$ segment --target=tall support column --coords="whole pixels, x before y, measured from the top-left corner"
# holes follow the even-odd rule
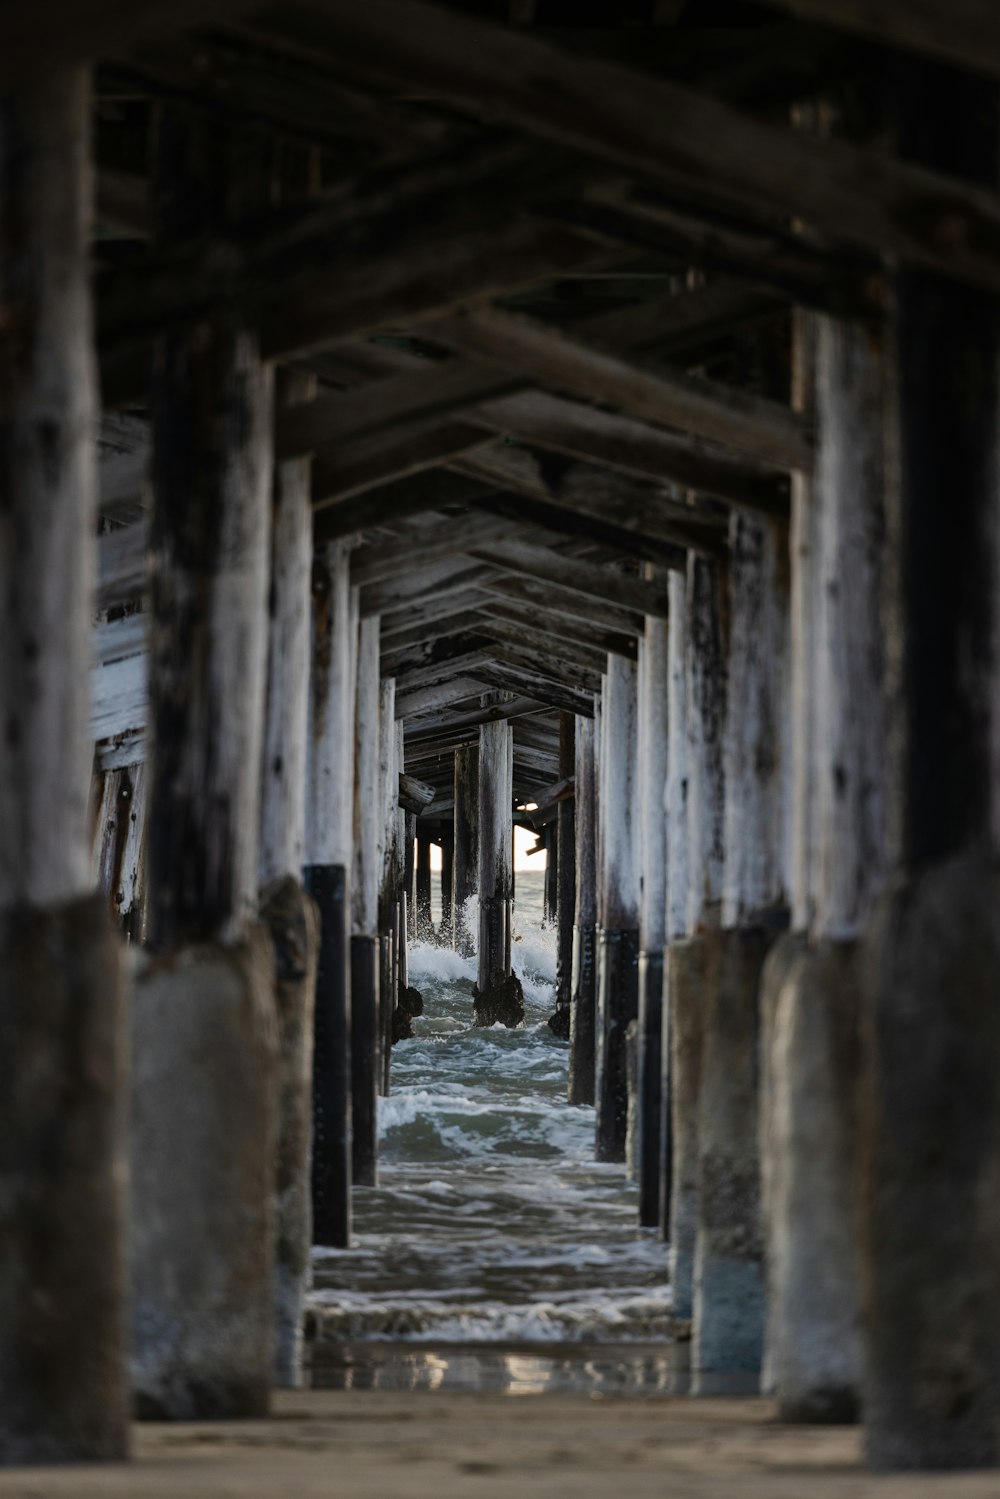
[[[298,1388],[302,1381],[304,1299],[310,1283],[312,1230],[310,1183],[314,1002],[319,945],[318,912],[300,882],[304,863],[309,692],[312,547],[311,461],[299,459],[277,465],[273,494],[270,635],[263,761],[260,858],[261,916],[271,932],[277,976],[276,991],[280,1057],[276,1200],[275,1330],[274,1383],[280,1387]],[[297,372],[280,373],[277,393],[280,404],[293,404],[312,397],[315,379]]]
[[[998,325],[995,299],[920,271],[906,270],[895,276],[889,508],[897,585],[891,596],[892,849],[897,879],[869,925],[866,948],[863,1248],[866,1449],[876,1468],[960,1468],[1000,1464],[997,1396],[1000,1384],[1000,867],[998,664]],[[894,102],[897,150],[905,157],[997,187],[997,85],[964,73],[908,62],[900,66]]]
[[[663,1076],[662,1053],[664,954],[666,934],[666,827],[665,798],[668,762],[669,691],[667,621],[647,616],[644,635],[639,644],[639,848],[641,883],[639,983],[638,1150],[639,1221],[642,1226],[655,1227],[660,1221],[663,1173]],[[651,568],[646,576],[656,577]]]
[[[562,1018],[560,1030],[565,1040],[569,1038],[576,897],[576,842],[574,797],[566,797],[558,804],[557,819],[558,880],[557,901],[557,954],[556,1009]],[[559,778],[565,780],[575,777],[576,759],[575,715],[563,711],[560,716]]]
[[[707,961],[718,925],[722,889],[724,805],[724,748],[728,670],[728,586],[721,566],[691,555],[688,562],[686,595],[685,742],[676,749],[687,768],[687,906],[683,936],[678,934],[677,909],[670,903],[672,934],[666,953],[665,996],[669,1011],[669,1099],[672,1166],[669,1218],[664,1214],[664,1230],[670,1244],[674,1315],[689,1320],[693,1311],[694,1265],[698,1215],[700,1083]]]
[[[857,1086],[860,1069],[858,937],[886,876],[882,593],[884,532],[883,477],[884,359],[880,342],[868,328],[822,319],[798,332],[806,356],[815,340],[818,458],[812,492],[793,495],[793,667],[801,689],[795,693],[795,859],[793,867],[793,929],[768,958],[762,989],[764,1086],[761,1136],[768,1271],[768,1311],[765,1380],[786,1420],[853,1419],[861,1403],[860,1298],[856,1242]]]
[[[395,679],[390,677],[381,682],[379,718],[379,776],[381,791],[379,823],[378,863],[380,878],[379,905],[380,957],[379,997],[379,1035],[380,1047],[379,1092],[383,1097],[389,1093],[393,1027],[399,972],[399,882],[397,872],[399,861],[398,777],[399,773],[395,724]]]
[[[599,879],[598,1012],[597,1043],[600,1052],[599,1085],[596,1091],[596,1151],[599,1161],[624,1161],[626,1153],[628,1096],[627,1055],[627,1027],[638,1015],[638,961],[639,939],[637,672],[636,665],[622,657],[609,656],[602,715],[601,790],[602,858]]]
[[[597,804],[595,750],[595,720],[577,716],[575,734],[575,776],[574,825],[576,856],[576,889],[568,1082],[568,1102],[576,1105],[594,1103],[596,999],[596,946]]]
[[[97,410],[87,258],[91,211],[89,88],[85,71],[59,70],[0,97],[0,303],[16,312],[16,334],[0,340],[0,717],[0,1116],[0,1464],[116,1459],[128,1453],[128,1406],[125,1376],[124,1147],[122,1099],[128,1084],[119,949],[104,899],[93,891],[88,822],[90,648],[96,528],[96,480],[93,435]]]
[[[446,944],[454,944],[454,910],[453,899],[454,853],[455,849],[454,824],[442,828],[440,840],[441,854],[440,888],[441,902],[441,940]]]
[[[379,990],[380,964],[378,914],[380,876],[379,841],[382,792],[380,781],[380,648],[380,621],[376,616],[360,621],[355,714],[353,829],[354,854],[352,896],[351,957],[352,1163],[353,1180],[356,1185],[375,1186],[377,1179],[377,1102],[379,1063]]]
[[[274,1187],[278,1060],[273,946],[264,928],[250,925],[257,911],[272,481],[273,379],[237,309],[217,309],[211,321],[168,334],[157,347],[150,389],[153,428],[149,717],[152,743],[149,819],[149,939],[154,955],[138,973],[133,1019],[132,1165],[132,1376],[139,1413],[173,1419],[261,1415],[267,1409],[273,1361]],[[158,242],[165,248],[196,235],[224,234],[257,185],[245,175],[247,155],[227,132],[211,128],[193,111],[164,106],[153,141]]]
[[[673,1020],[672,998],[669,986],[669,945],[683,941],[687,932],[689,891],[689,797],[690,793],[688,679],[688,613],[686,576],[672,571],[667,582],[670,612],[667,669],[668,702],[667,772],[665,790],[665,852],[664,935],[668,948],[664,955],[663,990],[663,1026],[666,1039],[661,1051],[662,1074],[661,1150],[663,1162],[659,1220],[668,1243],[674,1237],[671,1219],[673,1161],[672,1062],[669,1036]]]
[[[694,1270],[693,1391],[702,1394],[757,1390],[760,1376],[764,1312],[758,1128],[758,994],[762,964],[781,926],[786,878],[785,810],[788,602],[788,538],[782,527],[735,512],[731,520],[731,622],[725,764],[725,804],[722,930],[706,956],[699,1107],[698,1220]]]
[[[431,910],[431,840],[427,837],[418,834],[416,842],[416,869],[415,873],[416,891],[416,936],[425,938],[430,936],[432,923]]]
[[[474,993],[476,1024],[517,1026],[525,1019],[521,983],[511,971],[513,758],[513,731],[507,719],[480,725],[479,768],[479,926],[478,975]]]
[[[476,949],[475,917],[471,903],[478,890],[479,872],[479,742],[454,750],[454,847],[452,907],[456,950],[469,957]]]
[[[350,546],[342,540],[317,548],[313,570],[313,637],[306,868],[307,885],[319,905],[321,938],[316,994],[314,1062],[314,1113],[312,1179],[315,1243],[346,1248],[350,1241],[351,1125],[350,925],[351,915],[350,881],[353,845],[353,764],[357,635],[357,600],[350,586]]]

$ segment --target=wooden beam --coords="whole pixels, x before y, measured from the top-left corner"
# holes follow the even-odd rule
[[[599,676],[606,668],[607,653],[595,648],[579,639],[572,641],[551,636],[542,626],[529,627],[494,618],[484,619],[480,627],[481,638],[489,642],[491,647],[496,643],[533,652],[551,654],[553,658],[575,665]]]
[[[463,676],[470,676],[492,658],[490,651],[484,642],[467,643],[464,651],[443,662],[432,662],[420,667],[411,668],[405,672],[395,673],[397,695],[402,695]]]
[[[1000,77],[1000,17],[989,0],[951,0],[944,6],[937,0],[766,0],[771,4],[805,17],[897,47],[912,49],[974,71]]]
[[[555,584],[588,599],[609,603],[625,609],[667,618],[666,592],[634,576],[540,548],[513,542],[504,542],[471,551],[468,556],[499,571],[522,575],[547,584]]]
[[[383,610],[381,614],[382,637],[389,644],[392,636],[401,630],[418,628],[426,630],[438,621],[458,613],[464,613],[481,603],[488,595],[476,588],[470,588],[464,591],[443,594],[439,597],[431,596],[391,610]]]
[[[428,510],[436,510],[447,504],[468,504],[485,490],[483,481],[435,469],[422,472],[368,491],[361,496],[335,502],[318,510],[314,522],[314,538],[317,544],[385,524],[390,524]]]
[[[802,418],[784,405],[720,384],[679,372],[651,372],[565,332],[532,319],[491,308],[470,311],[449,320],[441,329],[457,346],[480,353],[508,367],[530,373],[532,378],[591,400],[618,406],[629,414],[729,446],[760,463],[784,470],[812,471],[813,440]]]
[[[505,665],[497,665],[477,671],[476,676],[486,685],[521,694],[529,694],[549,707],[572,712],[584,716],[593,716],[593,697],[573,690],[538,673],[530,673]]]
[[[473,514],[465,517],[444,517],[431,526],[423,527],[418,531],[409,531],[398,539],[373,542],[356,549],[352,555],[351,566],[352,583],[360,585],[384,580],[402,572],[413,570],[427,563],[454,556],[472,546],[485,544],[511,536],[512,528],[510,521],[490,515]]]
[[[606,600],[595,602],[594,597],[533,577],[512,575],[495,576],[482,585],[486,595],[497,595],[504,602],[515,602],[532,608],[542,607],[572,622],[579,619],[596,623],[621,633],[639,637],[645,632],[645,613],[632,609],[620,609]]]
[[[469,414],[473,423],[486,417],[505,432],[534,447],[587,460],[589,464],[662,485],[668,481],[761,513],[782,517],[789,513],[788,482],[785,476],[767,472],[734,458],[729,452],[686,432],[665,430],[650,423],[543,392],[534,392],[502,400]],[[647,519],[634,529],[663,540],[676,540],[676,532],[668,529],[671,516],[686,527],[699,522],[698,513],[677,505],[638,486],[618,486],[618,492],[629,497],[623,514],[631,515],[640,500]],[[455,467],[471,476],[511,471],[510,448],[494,446],[457,460]],[[566,466],[540,464],[541,482],[534,485],[539,496],[553,501],[550,485],[615,492],[608,480],[602,488],[592,477],[586,487],[568,479]]]
[[[473,586],[478,587],[488,580],[494,570],[474,560],[467,554],[456,559],[450,559],[422,568],[407,578],[396,577],[379,583],[367,585],[361,589],[360,604],[362,616],[386,613],[403,608],[409,608],[428,598],[443,603],[446,594],[464,594]]]
[[[398,777],[398,804],[405,810],[418,815],[434,800],[434,788],[401,771]]]
[[[500,597],[490,596],[477,612],[479,617],[536,632],[540,637],[557,642],[578,642],[605,655],[609,653],[621,654],[635,660],[637,653],[637,640],[635,636],[627,635],[604,627],[600,619],[588,620],[578,617],[572,621],[566,617],[540,607],[519,606],[511,600],[503,601]]]
[[[416,0],[324,0],[324,17],[302,18],[295,41],[281,8],[276,8],[261,30],[274,44],[305,46],[312,56],[326,54],[339,66],[459,102],[480,115],[501,118],[692,195],[722,199],[754,215],[771,214],[805,220],[833,246],[887,254],[995,289],[1000,288],[1000,262],[993,251],[1000,235],[1000,200],[997,195],[868,149],[765,124],[706,95],[600,59],[566,54],[519,29],[503,28]]]
[[[514,719],[523,715],[533,715],[546,710],[549,705],[539,699],[517,692],[507,701],[499,704],[493,703],[465,713],[456,713],[442,716],[434,723],[412,723],[405,731],[406,742],[424,742],[434,735],[451,733],[461,730],[474,730],[484,722],[491,722],[501,718]]]
[[[477,698],[482,692],[482,683],[470,676],[460,676],[426,686],[397,692],[395,703],[395,716],[397,720],[412,718],[431,711],[451,706],[471,698]]]
[[[592,662],[584,667],[573,662],[563,655],[497,640],[489,644],[488,653],[493,662],[540,676],[559,684],[586,693],[593,693],[600,690],[602,673],[607,667],[606,657],[595,666]]]
[[[385,649],[381,655],[380,666],[382,676],[396,676],[398,689],[400,679],[426,668],[448,667],[449,663],[455,662],[469,653],[470,641],[474,641],[476,650],[481,648],[480,630],[471,631],[452,628],[446,634],[437,638],[423,638],[417,643],[412,643],[402,648]]]
[[[430,422],[414,424],[396,432],[389,438],[375,436],[344,444],[336,457],[313,460],[313,504],[320,509],[394,481],[405,478],[471,453],[491,443],[491,435],[469,424]]]

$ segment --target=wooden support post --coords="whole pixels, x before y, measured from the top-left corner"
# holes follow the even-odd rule
[[[393,1043],[413,1037],[412,1019],[422,1013],[423,1003],[421,992],[409,985],[408,954],[409,941],[416,936],[415,912],[416,908],[416,814],[397,808],[397,815],[401,845],[399,878],[403,881],[400,898],[399,936],[397,954],[398,973],[392,1036]],[[397,720],[395,727],[397,764],[401,773],[405,764],[404,731],[402,722]]]
[[[86,71],[58,69],[0,97],[0,173],[4,206],[0,237],[0,303],[11,310],[17,328],[0,341],[0,740],[0,1324],[0,1464],[120,1459],[128,1453],[128,1404],[125,1370],[124,1094],[127,1088],[123,985],[118,946],[103,898],[93,893],[88,822],[90,633],[95,575],[96,479],[93,433],[97,414],[87,264],[90,220],[89,91]]]
[[[380,709],[379,621],[377,617],[360,621],[355,716],[353,831],[354,848],[351,941],[352,1166],[354,1185],[377,1185],[377,1102],[379,1063],[379,987],[380,969],[378,912],[380,875],[379,840],[382,791],[380,783]]]
[[[440,878],[441,904],[441,941],[448,945],[454,944],[454,915],[453,892],[455,839],[453,822],[442,830],[440,842],[442,856]]]
[[[481,725],[479,748],[479,934],[477,983],[474,989],[475,1024],[517,1026],[525,1019],[522,984],[511,972],[511,930],[513,891],[512,829],[513,788],[513,733],[510,723],[505,719]]]
[[[550,824],[543,829],[541,834],[545,846],[546,860],[543,883],[543,918],[546,924],[554,926],[557,920],[558,860],[558,844],[555,827]]]
[[[722,930],[709,953],[705,972],[699,1114],[699,1197],[694,1279],[693,1390],[699,1394],[754,1391],[759,1387],[764,1311],[758,1144],[758,994],[762,964],[783,923],[786,880],[785,796],[788,605],[788,534],[778,525],[734,514],[731,521],[731,627],[727,729]]]
[[[278,1061],[274,961],[270,937],[251,922],[257,911],[272,481],[273,380],[238,308],[213,308],[213,319],[171,331],[156,349],[151,389],[153,431],[149,715],[154,748],[149,813],[149,940],[155,956],[138,974],[133,1018],[132,1189],[132,1375],[139,1413],[166,1418],[257,1416],[267,1412],[273,1370],[274,1184]],[[258,186],[236,141],[189,110],[163,106],[153,142],[158,241],[165,250],[192,234],[221,235]]]
[[[860,1061],[858,936],[886,877],[885,782],[886,746],[883,678],[884,354],[871,329],[825,319],[801,320],[797,337],[802,362],[814,357],[818,466],[810,493],[793,489],[793,670],[800,689],[794,694],[795,846],[791,931],[768,957],[762,984],[762,1172],[768,1287],[764,1388],[777,1397],[783,1419],[841,1421],[858,1415],[861,1381],[860,1290],[857,1266],[855,1188]]]
[[[353,813],[353,766],[357,632],[357,592],[350,587],[348,544],[337,541],[317,549],[313,567],[312,674],[305,882],[319,905],[321,939],[316,994],[314,1061],[314,1120],[312,1168],[314,1241],[322,1246],[347,1247],[350,1241],[351,1130],[350,928]]]
[[[576,888],[571,1007],[570,1052],[568,1076],[568,1100],[570,1104],[592,1104],[594,1100],[595,1065],[597,906],[596,898],[597,846],[596,744],[595,739],[596,720],[577,717],[575,723],[575,772],[574,833],[576,852]]]
[[[601,1161],[624,1161],[626,1153],[628,1099],[626,1035],[628,1024],[638,1018],[639,886],[638,856],[637,671],[635,663],[610,655],[603,698],[600,797],[602,847],[598,878],[598,913],[599,921],[596,1116],[596,1155]]]
[[[94,793],[98,806],[97,825],[93,854],[93,873],[96,886],[104,897],[120,931],[128,942],[140,945],[145,941],[146,847],[145,835],[148,779],[144,762],[98,772],[94,778]]]
[[[277,1147],[274,1383],[280,1387],[298,1388],[302,1382],[304,1299],[310,1283],[312,1230],[309,1166],[311,1149],[314,1004],[319,946],[318,911],[303,887],[309,697],[312,518],[309,460],[298,459],[277,465],[273,493],[270,633],[263,761],[260,855],[261,916],[271,932],[277,976],[276,990],[280,1056],[278,1143]],[[279,376],[277,394],[279,406],[309,400],[315,389],[313,377],[289,371]]]
[[[867,1074],[862,1112],[865,1179],[862,1196],[866,1447],[875,1468],[967,1468],[1000,1464],[996,1393],[1000,1385],[1000,1275],[996,1220],[1000,1124],[1000,801],[997,790],[998,698],[997,476],[998,338],[996,302],[910,270],[895,278],[891,514],[898,588],[891,600],[893,763],[891,823],[897,879],[869,925],[865,954]],[[997,85],[908,61],[898,74],[894,124],[901,155],[997,188]],[[928,97],[935,100],[933,127],[925,109]]]
[[[570,1040],[576,893],[575,787],[573,796],[563,796],[557,807],[555,829],[557,856],[556,921],[557,930],[556,1009],[549,1022],[550,1028],[563,1040]],[[574,778],[576,766],[575,716],[562,711],[559,723],[559,777],[562,782]]]
[[[381,940],[379,989],[379,1026],[380,1048],[379,1091],[384,1097],[389,1093],[393,1024],[398,988],[399,911],[398,846],[399,842],[398,791],[399,770],[395,718],[395,680],[390,677],[382,680],[380,691],[379,726],[379,774],[381,791],[378,860],[380,876],[379,905],[379,928]]]
[[[471,902],[478,892],[479,873],[479,741],[454,750],[454,849],[452,906],[456,949],[466,957],[475,951],[475,918],[472,914]]]
[[[639,1224],[654,1227],[660,1223],[662,1193],[669,1183],[664,1176],[663,1103],[663,990],[666,898],[666,833],[665,802],[668,762],[669,687],[668,632],[673,626],[648,616],[644,637],[640,642],[638,666],[639,692],[639,853],[641,876],[637,1126],[637,1175],[639,1190]],[[671,597],[671,621],[675,618]]]
[[[432,933],[431,907],[431,843],[429,838],[418,835],[416,842],[416,935],[425,939]]]
[[[413,940],[415,933],[416,911],[416,816],[411,812],[404,812],[404,891],[406,903],[406,935],[408,941]]]
[[[669,1009],[669,1095],[672,1166],[670,1200],[664,1213],[664,1233],[670,1244],[674,1315],[684,1320],[692,1317],[699,1188],[699,1102],[707,961],[719,922],[723,871],[724,761],[728,668],[728,601],[726,580],[721,566],[692,556],[688,565],[685,693],[685,743],[679,751],[685,758],[687,778],[687,910],[683,937],[676,936],[677,911],[670,912],[674,931],[666,951],[665,991]]]

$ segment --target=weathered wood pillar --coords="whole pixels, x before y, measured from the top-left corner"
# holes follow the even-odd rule
[[[900,270],[893,285],[893,379],[888,500],[896,586],[890,595],[892,790],[890,825],[896,879],[870,924],[866,945],[863,1249],[866,1449],[876,1468],[962,1468],[1000,1464],[997,1394],[1000,1389],[1000,830],[997,766],[998,724],[998,319],[996,299],[916,270]],[[969,75],[908,61],[900,65],[893,104],[897,151],[905,158],[997,188],[999,138],[996,84]]]
[[[331,1247],[347,1247],[350,1241],[352,1160],[351,1156],[350,889],[353,855],[353,766],[358,619],[356,593],[350,586],[350,543],[336,540],[316,549],[313,567],[312,666],[306,849],[306,884],[319,906],[321,939],[316,992],[314,1056],[314,1115],[312,1172],[314,1242]]]
[[[454,753],[454,850],[452,900],[455,948],[466,957],[475,951],[475,919],[471,903],[478,891],[479,869],[479,742],[456,749]]]
[[[479,935],[477,984],[474,989],[475,1024],[516,1026],[525,1019],[522,986],[511,970],[513,755],[513,731],[507,719],[481,724],[479,751]]]
[[[415,893],[416,881],[416,818],[414,813],[403,811],[403,836],[404,858],[403,893],[406,904],[406,936],[409,941],[415,938],[416,907]],[[400,763],[402,769],[402,757]]]
[[[143,762],[97,772],[94,778],[95,794],[99,800],[93,855],[93,877],[97,888],[105,898],[119,930],[127,941],[140,945],[145,941],[146,903],[146,822],[148,777]]]
[[[556,902],[557,908],[556,1021],[558,1034],[564,1039],[569,1040],[572,984],[576,894],[576,842],[574,796],[566,796],[558,803],[556,827],[558,877]],[[559,780],[570,780],[575,774],[575,715],[564,711],[560,713]]]
[[[669,1214],[664,1212],[664,1231],[671,1247],[671,1279],[674,1315],[685,1320],[692,1316],[698,1210],[700,1081],[707,959],[712,940],[707,934],[718,928],[722,888],[724,804],[724,752],[728,667],[728,585],[722,566],[691,555],[687,563],[684,742],[670,741],[686,766],[687,790],[686,864],[687,908],[681,936],[678,908],[671,899],[669,919],[671,935],[666,954],[665,999],[669,1014],[670,1041],[664,1064],[669,1070],[668,1099],[672,1163]],[[680,894],[674,881],[670,892],[676,898]]]
[[[383,1097],[389,1094],[393,1024],[399,980],[399,893],[398,882],[399,850],[398,783],[399,771],[395,722],[395,678],[387,678],[381,682],[379,717],[379,776],[381,791],[379,825],[378,863],[380,880],[379,899],[380,962],[379,989],[379,1027],[380,1049],[379,1092]]]
[[[432,931],[431,902],[431,839],[418,833],[416,841],[416,867],[415,874],[416,896],[416,935],[421,938],[428,938]]]
[[[352,893],[351,961],[352,1149],[352,1174],[355,1185],[375,1186],[377,1181],[377,1102],[380,1050],[379,1023],[379,887],[381,876],[379,853],[382,788],[380,782],[380,623],[377,616],[360,621],[355,716],[353,830],[354,855]]]
[[[577,716],[575,735],[575,776],[574,825],[576,856],[576,889],[568,1082],[568,1102],[576,1105],[593,1104],[595,1083],[597,860],[597,803],[595,749],[595,720]]]
[[[770,954],[762,983],[763,1055],[762,1157],[768,1278],[765,1388],[776,1395],[783,1418],[809,1421],[853,1419],[861,1404],[860,1301],[855,1200],[860,1059],[858,938],[886,877],[885,720],[883,691],[884,357],[880,339],[868,328],[819,318],[812,329],[801,319],[798,336],[802,359],[815,354],[815,412],[819,447],[812,493],[798,480],[793,491],[793,612],[795,819],[791,933]]]
[[[731,618],[725,762],[725,805],[722,931],[711,938],[705,965],[699,1112],[698,1218],[694,1273],[693,1390],[698,1394],[757,1390],[762,1354],[764,1307],[758,1137],[758,1026],[760,973],[766,954],[782,927],[786,881],[785,807],[788,626],[788,538],[783,527],[735,512],[731,519]]]
[[[124,1159],[123,1098],[128,1086],[120,948],[103,898],[93,891],[88,820],[90,771],[89,690],[96,524],[95,426],[97,406],[87,262],[92,199],[89,157],[90,93],[85,70],[59,70],[0,96],[0,301],[14,318],[0,344],[0,775],[0,1464],[120,1459],[128,1453],[128,1408],[125,1369]]]
[[[599,1057],[596,1093],[596,1151],[599,1161],[624,1161],[626,1152],[628,1095],[626,1031],[629,1023],[638,1017],[638,966],[639,936],[637,672],[636,664],[613,654],[609,658],[602,712],[601,795],[602,858],[598,874],[598,1001],[597,1044]]]
[[[260,857],[261,915],[271,934],[274,949],[280,1058],[276,1198],[275,1332],[274,1381],[279,1387],[299,1388],[302,1381],[304,1299],[310,1283],[312,1231],[310,1180],[314,1003],[319,945],[318,912],[301,883],[304,862],[309,695],[312,546],[311,466],[307,458],[278,464],[273,491],[270,633],[263,761]],[[314,395],[315,379],[296,372],[280,372],[277,385],[278,404],[295,404]]]
[[[272,480],[273,380],[238,309],[218,306],[211,319],[166,335],[156,349],[150,395],[153,428],[149,712],[152,746],[148,842],[148,936],[153,955],[137,975],[133,1023],[132,1158],[132,1374],[139,1413],[173,1419],[259,1415],[267,1411],[273,1360],[274,1186],[278,1064],[274,956],[269,934],[253,922],[257,911]],[[158,244],[164,249],[197,235],[225,234],[258,186],[242,145],[192,110],[163,106],[155,129],[153,197]]]
[[[639,1005],[638,1098],[637,1102],[639,1217],[641,1226],[656,1226],[660,1221],[663,1184],[663,992],[667,867],[665,793],[667,785],[669,708],[668,621],[647,616],[644,634],[639,643],[638,692],[639,855],[641,875]],[[648,580],[670,583],[652,569],[647,570]]]
[[[440,838],[441,856],[440,886],[441,904],[441,942],[450,945],[454,944],[454,919],[453,890],[455,841],[454,836],[454,823],[443,827]]]
[[[415,881],[416,815],[397,806],[397,843],[399,863],[397,875],[400,891],[397,961],[398,977],[393,1016],[393,1044],[413,1036],[412,1019],[422,1013],[423,1003],[421,992],[409,984],[408,949],[412,928],[410,912],[415,909]],[[400,720],[395,724],[397,776],[405,770],[404,724]]]

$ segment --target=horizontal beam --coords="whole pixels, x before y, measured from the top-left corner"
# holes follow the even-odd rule
[[[498,596],[503,602],[513,602],[533,608],[541,607],[572,622],[581,619],[635,637],[643,636],[645,629],[645,613],[632,609],[621,609],[604,600],[596,604],[593,597],[534,577],[511,575],[497,575],[484,584],[483,591],[488,595]]]
[[[812,471],[813,439],[802,418],[779,403],[681,372],[649,371],[561,330],[526,317],[490,308],[469,311],[443,324],[444,334],[459,347],[484,355],[508,367],[529,374],[536,382],[572,392],[578,396],[619,407],[629,414],[734,448],[748,458],[782,470]]]
[[[924,53],[974,71],[1000,77],[1000,16],[990,0],[951,0],[945,5],[939,0],[766,0],[771,4],[800,16],[824,22],[834,27],[892,45]]]
[[[724,201],[750,213],[805,220],[833,246],[889,255],[994,289],[1000,288],[1000,261],[993,250],[1000,237],[1000,197],[889,156],[879,148],[867,149],[770,125],[710,97],[634,69],[556,49],[517,28],[505,28],[415,0],[324,0],[324,16],[306,27],[309,53],[344,69],[458,102],[480,116],[502,119],[690,195]],[[275,45],[292,43],[280,10],[262,30]]]
[[[470,551],[469,556],[499,571],[520,575],[548,584],[555,584],[588,599],[606,602],[619,607],[662,618],[668,617],[667,595],[665,591],[634,576],[544,549],[513,542],[505,542]]]
[[[573,690],[536,673],[531,673],[506,665],[498,665],[480,670],[476,674],[484,684],[516,693],[530,694],[550,707],[575,713],[580,716],[593,716],[593,697]]]

